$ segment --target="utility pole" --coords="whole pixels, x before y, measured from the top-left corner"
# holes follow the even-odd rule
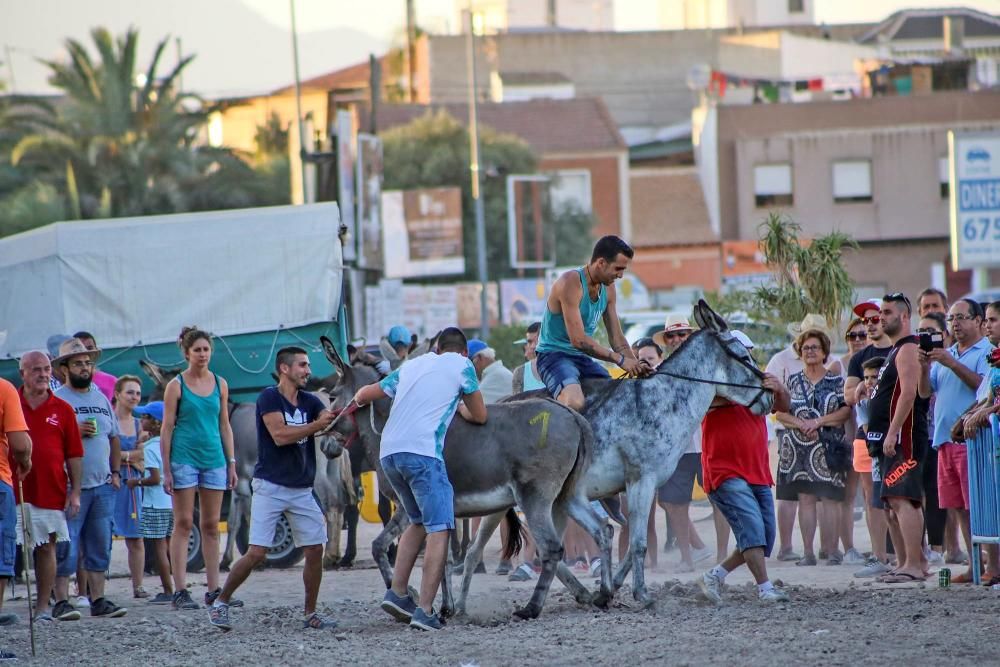
[[[416,80],[416,22],[415,15],[414,0],[406,0],[407,42],[407,52],[409,101],[411,104],[416,102],[417,95]]]
[[[481,338],[485,340],[489,338],[490,328],[488,302],[488,273],[486,261],[486,241],[484,204],[481,191],[480,148],[478,130],[478,112],[476,62],[474,35],[474,22],[471,2],[470,1],[467,20],[467,34],[466,38],[469,87],[468,107],[469,111],[470,159],[471,186],[475,215],[478,278],[481,285],[480,305],[481,315]]]
[[[295,0],[289,0],[290,4],[293,57],[297,122],[300,147],[300,159],[302,171],[303,203],[308,203],[308,193],[307,180],[305,176],[306,163],[304,156],[309,150],[306,141],[301,101],[301,91],[296,20],[295,9]]]

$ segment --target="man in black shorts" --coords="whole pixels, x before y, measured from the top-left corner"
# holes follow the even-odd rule
[[[922,466],[927,444],[927,417],[928,401],[919,397],[917,392],[920,370],[918,339],[911,334],[911,304],[901,292],[884,296],[880,314],[882,327],[892,344],[870,400],[867,439],[870,451],[882,450],[880,469],[882,484],[882,496],[888,506],[889,530],[896,550],[898,567],[878,580],[885,583],[904,583],[924,580],[927,563],[922,549],[923,519],[922,505],[923,501]]]

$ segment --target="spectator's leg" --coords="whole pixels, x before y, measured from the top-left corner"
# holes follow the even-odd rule
[[[804,557],[815,557],[814,542],[818,519],[817,512],[817,498],[813,495],[800,493],[798,497],[798,509],[800,528],[804,546]],[[779,510],[779,526],[780,524],[780,508]]]

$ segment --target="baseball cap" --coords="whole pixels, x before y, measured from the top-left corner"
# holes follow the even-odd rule
[[[49,357],[53,359],[59,356],[60,345],[72,338],[70,336],[63,334],[54,334],[49,336],[46,342],[46,346]]]
[[[468,357],[472,358],[484,350],[487,349],[488,345],[480,339],[473,338],[468,340],[467,349]]]
[[[755,346],[752,340],[743,332],[739,330],[732,330],[731,332],[734,338],[735,338],[748,349],[754,349]]]
[[[871,298],[863,301],[855,305],[853,309],[854,314],[859,317],[863,317],[865,312],[869,310],[874,310],[881,311],[882,300],[877,298]]]
[[[395,345],[401,344],[408,345],[412,342],[412,335],[408,328],[402,325],[396,325],[391,328],[387,334],[387,338],[390,344]]]
[[[162,422],[164,415],[164,405],[163,401],[154,401],[142,406],[138,406],[132,411],[136,415],[147,415],[158,421]]]

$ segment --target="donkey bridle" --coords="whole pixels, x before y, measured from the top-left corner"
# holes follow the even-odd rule
[[[752,406],[759,401],[764,394],[770,390],[761,385],[753,385],[721,381],[704,378],[695,377],[669,371],[661,366],[655,373],[669,376],[674,378],[693,382],[718,386],[724,386],[738,388],[755,389],[759,390],[747,407]],[[723,349],[727,355],[735,360],[750,371],[756,376],[762,379],[766,376],[757,368],[731,351],[727,345],[723,344]]]

